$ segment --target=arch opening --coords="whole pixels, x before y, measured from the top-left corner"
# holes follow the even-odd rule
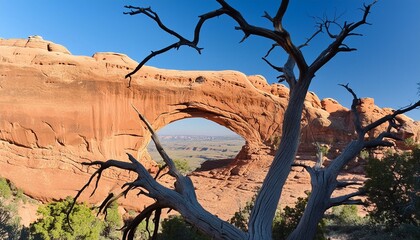
[[[177,162],[187,163],[189,171],[199,170],[207,170],[228,165],[238,154],[246,142],[244,138],[231,130],[215,122],[199,117],[191,117],[174,121],[160,129],[157,133],[162,145],[169,156]],[[162,160],[152,141],[150,141],[147,147],[147,151],[154,161],[161,164]]]

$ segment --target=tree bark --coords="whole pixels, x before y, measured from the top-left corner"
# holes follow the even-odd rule
[[[332,206],[331,200],[331,196],[334,190],[336,189],[338,181],[336,180],[339,173],[343,166],[356,157],[359,152],[364,148],[364,141],[361,139],[352,142],[346,147],[341,155],[335,159],[334,159],[332,163],[328,168],[317,170],[313,168],[307,168],[311,176],[311,189],[312,191],[309,197],[308,202],[303,215],[296,228],[288,238],[289,240],[310,239],[314,239],[316,232],[318,223],[323,217],[326,210]]]
[[[299,144],[302,112],[306,95],[312,76],[307,76],[306,78],[299,80],[295,88],[291,88],[290,100],[284,115],[284,120],[282,132],[282,138],[272,164],[263,183],[259,193],[257,196],[254,207],[251,213],[249,224],[249,229],[250,239],[271,239],[273,219],[276,211],[283,187],[290,172],[291,166],[294,161]]]
[[[328,205],[328,201],[332,192],[334,188],[334,182],[324,170],[315,171],[311,175],[311,183],[312,191],[309,197],[309,199],[303,215],[300,220],[298,225],[295,230],[291,233],[287,239],[290,240],[313,239],[316,233],[318,223],[321,220]]]

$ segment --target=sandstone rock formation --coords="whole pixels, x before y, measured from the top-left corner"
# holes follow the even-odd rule
[[[225,183],[223,187],[239,189],[236,194],[249,187],[242,179],[246,179],[255,184],[260,183],[270,162],[276,140],[281,136],[282,118],[288,98],[288,88],[278,84],[269,85],[262,76],[249,76],[233,71],[183,71],[159,69],[147,66],[134,76],[129,89],[124,76],[138,64],[123,53],[96,53],[91,57],[71,55],[65,47],[35,36],[28,39],[0,39],[0,175],[11,180],[28,194],[44,201],[72,195],[86,182],[93,169],[88,169],[79,164],[84,161],[115,159],[126,159],[125,153],[129,152],[138,158],[153,172],[155,167],[145,150],[151,136],[141,124],[131,106],[135,106],[141,111],[157,130],[177,120],[194,117],[206,118],[230,129],[243,137],[247,141],[236,159],[221,171],[195,174],[194,182],[198,184],[222,179]],[[332,99],[321,100],[313,93],[308,93],[303,120],[301,155],[315,156],[314,141],[327,144],[339,151],[354,135],[351,112]],[[115,191],[129,175],[124,172],[110,171],[100,184],[101,188],[91,201],[98,202],[110,191]],[[365,124],[393,111],[390,109],[382,109],[374,105],[373,99],[363,99],[359,110]],[[419,141],[419,123],[402,115],[398,120],[402,125],[400,133],[402,137],[410,137]],[[197,189],[200,200],[208,204],[215,199],[199,196],[207,188],[200,185]],[[125,204],[139,208],[144,206],[129,199]],[[215,179],[201,180],[200,176],[210,176]],[[215,208],[221,214],[226,213],[225,209]],[[217,190],[222,194],[230,190]]]

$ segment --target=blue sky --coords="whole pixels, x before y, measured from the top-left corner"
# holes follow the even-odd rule
[[[45,39],[64,45],[75,55],[92,55],[96,52],[109,51],[125,53],[138,62],[152,50],[157,50],[176,40],[164,33],[150,20],[142,16],[133,16],[123,15],[124,5],[151,6],[168,26],[191,38],[198,15],[217,8],[217,3],[211,0],[201,1],[148,0],[136,1],[101,0],[82,0],[64,1],[42,0],[33,1],[21,0],[0,0],[0,38],[25,38],[31,35],[40,35]],[[417,84],[420,80],[420,0],[379,0],[368,19],[372,25],[365,25],[358,31],[365,36],[352,38],[347,41],[349,46],[357,48],[356,52],[340,54],[320,71],[317,74],[310,89],[321,98],[332,97],[345,106],[350,106],[351,96],[337,83],[349,83],[360,97],[373,97],[377,106],[384,107],[401,108],[417,100]],[[168,53],[151,60],[148,64],[161,68],[191,70],[237,70],[249,75],[258,74],[265,76],[269,83],[274,83],[278,74],[261,60],[272,43],[259,37],[251,37],[241,44],[242,34],[233,28],[237,25],[225,16],[210,21],[204,26],[200,47],[204,48],[202,55],[198,55],[193,49],[186,47]],[[359,9],[367,1],[353,0],[292,0],[284,19],[284,26],[291,33],[292,39],[296,44],[300,44],[315,31],[315,17],[340,16],[339,20],[357,21],[362,13]],[[236,0],[227,2],[241,10],[249,23],[269,27],[270,23],[262,17],[264,10],[274,15],[279,1],[266,1]],[[182,120],[162,129],[161,133],[168,134],[187,125],[194,130],[186,134],[202,134],[211,132],[216,136],[227,132],[215,129],[217,125],[195,120]],[[312,61],[330,42],[326,35],[321,35],[303,50],[308,62]],[[285,58],[284,54],[273,54],[272,62],[282,65]],[[420,121],[420,110],[415,110],[407,115]]]

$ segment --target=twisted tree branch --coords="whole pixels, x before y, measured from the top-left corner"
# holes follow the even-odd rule
[[[329,202],[329,206],[328,208],[335,206],[338,206],[343,204],[344,203],[348,203],[348,201],[354,201],[356,200],[351,200],[352,197],[358,196],[362,196],[366,194],[366,191],[364,190],[360,190],[355,192],[341,196],[332,198],[330,198]]]
[[[168,156],[161,144],[160,141],[151,125],[147,120],[137,109],[133,104],[132,106],[133,108],[136,112],[141,121],[146,125],[148,129],[151,134],[152,139],[155,144],[157,150],[167,166],[168,166],[169,170],[169,174],[177,179],[179,179],[182,175],[176,168],[175,164],[172,159]]]
[[[357,110],[357,106],[359,106],[361,102],[354,91],[350,88],[348,82],[346,85],[342,84],[338,84],[341,86],[345,88],[353,97],[352,103],[351,107],[352,113],[354,117],[353,123],[359,138],[362,139],[364,136],[365,132],[364,132],[361,124],[360,115],[358,111]]]
[[[296,62],[290,53],[286,62],[283,67],[280,67],[276,66],[270,62],[267,58],[274,49],[280,46],[277,44],[273,44],[266,54],[262,59],[271,67],[277,71],[284,73],[278,77],[280,83],[281,82],[285,80],[289,85],[290,89],[294,88],[297,82],[296,79],[294,72],[294,68],[296,64]],[[322,32],[322,26],[320,26],[318,30],[312,34],[312,36],[307,39],[305,43],[302,44],[297,48],[300,49],[310,44],[308,43],[320,33]],[[270,18],[267,12],[266,15]]]
[[[221,15],[225,11],[221,10],[217,10],[200,16],[200,19],[196,26],[194,33],[194,38],[191,42],[175,31],[167,27],[160,19],[157,13],[150,8],[142,8],[129,5],[130,6],[124,6],[131,11],[127,12],[123,12],[125,14],[133,15],[142,14],[146,16],[155,21],[162,30],[173,36],[179,40],[172,44],[157,51],[153,51],[140,62],[135,69],[126,75],[125,78],[129,78],[128,87],[132,86],[131,85],[131,76],[137,72],[151,59],[156,56],[166,52],[172,49],[178,49],[182,46],[188,46],[196,49],[200,55],[202,48],[198,47],[199,35],[202,26],[205,20],[211,18]]]
[[[280,32],[284,31],[282,24],[282,22],[284,15],[286,12],[289,2],[289,0],[283,0],[281,3],[280,7],[279,7],[277,12],[275,16],[272,21],[273,21],[273,25],[275,30]]]
[[[252,35],[261,36],[272,40],[281,47],[293,58],[299,69],[300,73],[304,73],[307,68],[307,64],[299,48],[294,45],[287,31],[283,29],[281,22],[288,5],[289,0],[283,0],[277,12],[276,16],[272,18],[274,30],[270,30],[265,28],[259,27],[249,24],[241,14],[240,12],[223,0],[216,0],[221,6],[221,8],[201,15],[194,31],[194,39],[191,41],[170,29],[161,21],[157,13],[151,10],[151,8],[142,8],[131,6],[127,6],[125,7],[131,11],[124,13],[131,15],[143,14],[156,22],[161,29],[171,35],[178,39],[178,41],[157,51],[152,52],[141,61],[135,69],[126,75],[126,78],[129,78],[129,87],[131,84],[131,76],[137,72],[151,59],[172,49],[177,49],[181,46],[189,46],[195,48],[200,54],[202,49],[197,46],[200,38],[201,29],[205,21],[223,15],[228,15],[240,25],[236,29],[244,31],[244,38],[240,41],[244,41],[248,36]]]
[[[403,114],[419,107],[420,107],[420,100],[415,103],[407,107],[396,110],[391,114],[387,115],[368,125],[364,127],[364,132],[367,132],[373,129],[386,122],[393,121],[396,117],[397,116]]]
[[[341,28],[341,31],[337,34],[332,34],[329,29],[329,26],[331,23],[336,24],[335,21],[330,21],[326,20],[323,24],[329,36],[335,40],[326,48],[326,49],[322,51],[309,67],[311,73],[315,73],[317,71],[328,62],[339,52],[344,52],[353,51],[357,49],[347,47],[342,43],[346,38],[350,36],[359,35],[354,33],[357,28],[363,25],[368,24],[366,20],[370,12],[371,7],[376,3],[376,0],[368,5],[364,5],[362,18],[357,22],[353,23],[349,23],[345,22]]]
[[[82,165],[88,165],[86,166],[96,165],[100,165],[100,168],[95,171],[91,176],[88,181],[77,193],[73,200],[73,202],[70,207],[66,215],[67,222],[71,229],[73,230],[70,223],[70,214],[74,207],[78,199],[84,190],[89,186],[93,179],[97,176],[94,189],[91,194],[92,197],[98,187],[99,181],[102,175],[102,172],[108,168],[113,167],[119,168],[124,170],[135,171],[136,169],[133,165],[129,163],[116,160],[109,160],[105,162],[98,161],[90,162],[83,162]]]
[[[159,224],[155,224],[154,227],[153,234],[154,235],[150,236],[150,233],[148,229],[148,224],[150,216],[154,213],[155,213],[155,218],[158,219],[160,218],[162,208],[166,207],[162,205],[158,202],[156,202],[142,210],[129,224],[123,226],[123,239],[134,239],[134,236],[136,229],[140,223],[144,220],[146,220],[146,228],[149,234],[149,238],[154,239],[156,239],[158,230]]]
[[[363,185],[363,183],[357,182],[337,182],[336,188],[338,189],[348,187],[346,186],[359,185]]]
[[[315,170],[311,167],[307,165],[300,163],[295,163],[290,166],[295,167],[302,167],[310,174],[312,174],[314,171]]]

